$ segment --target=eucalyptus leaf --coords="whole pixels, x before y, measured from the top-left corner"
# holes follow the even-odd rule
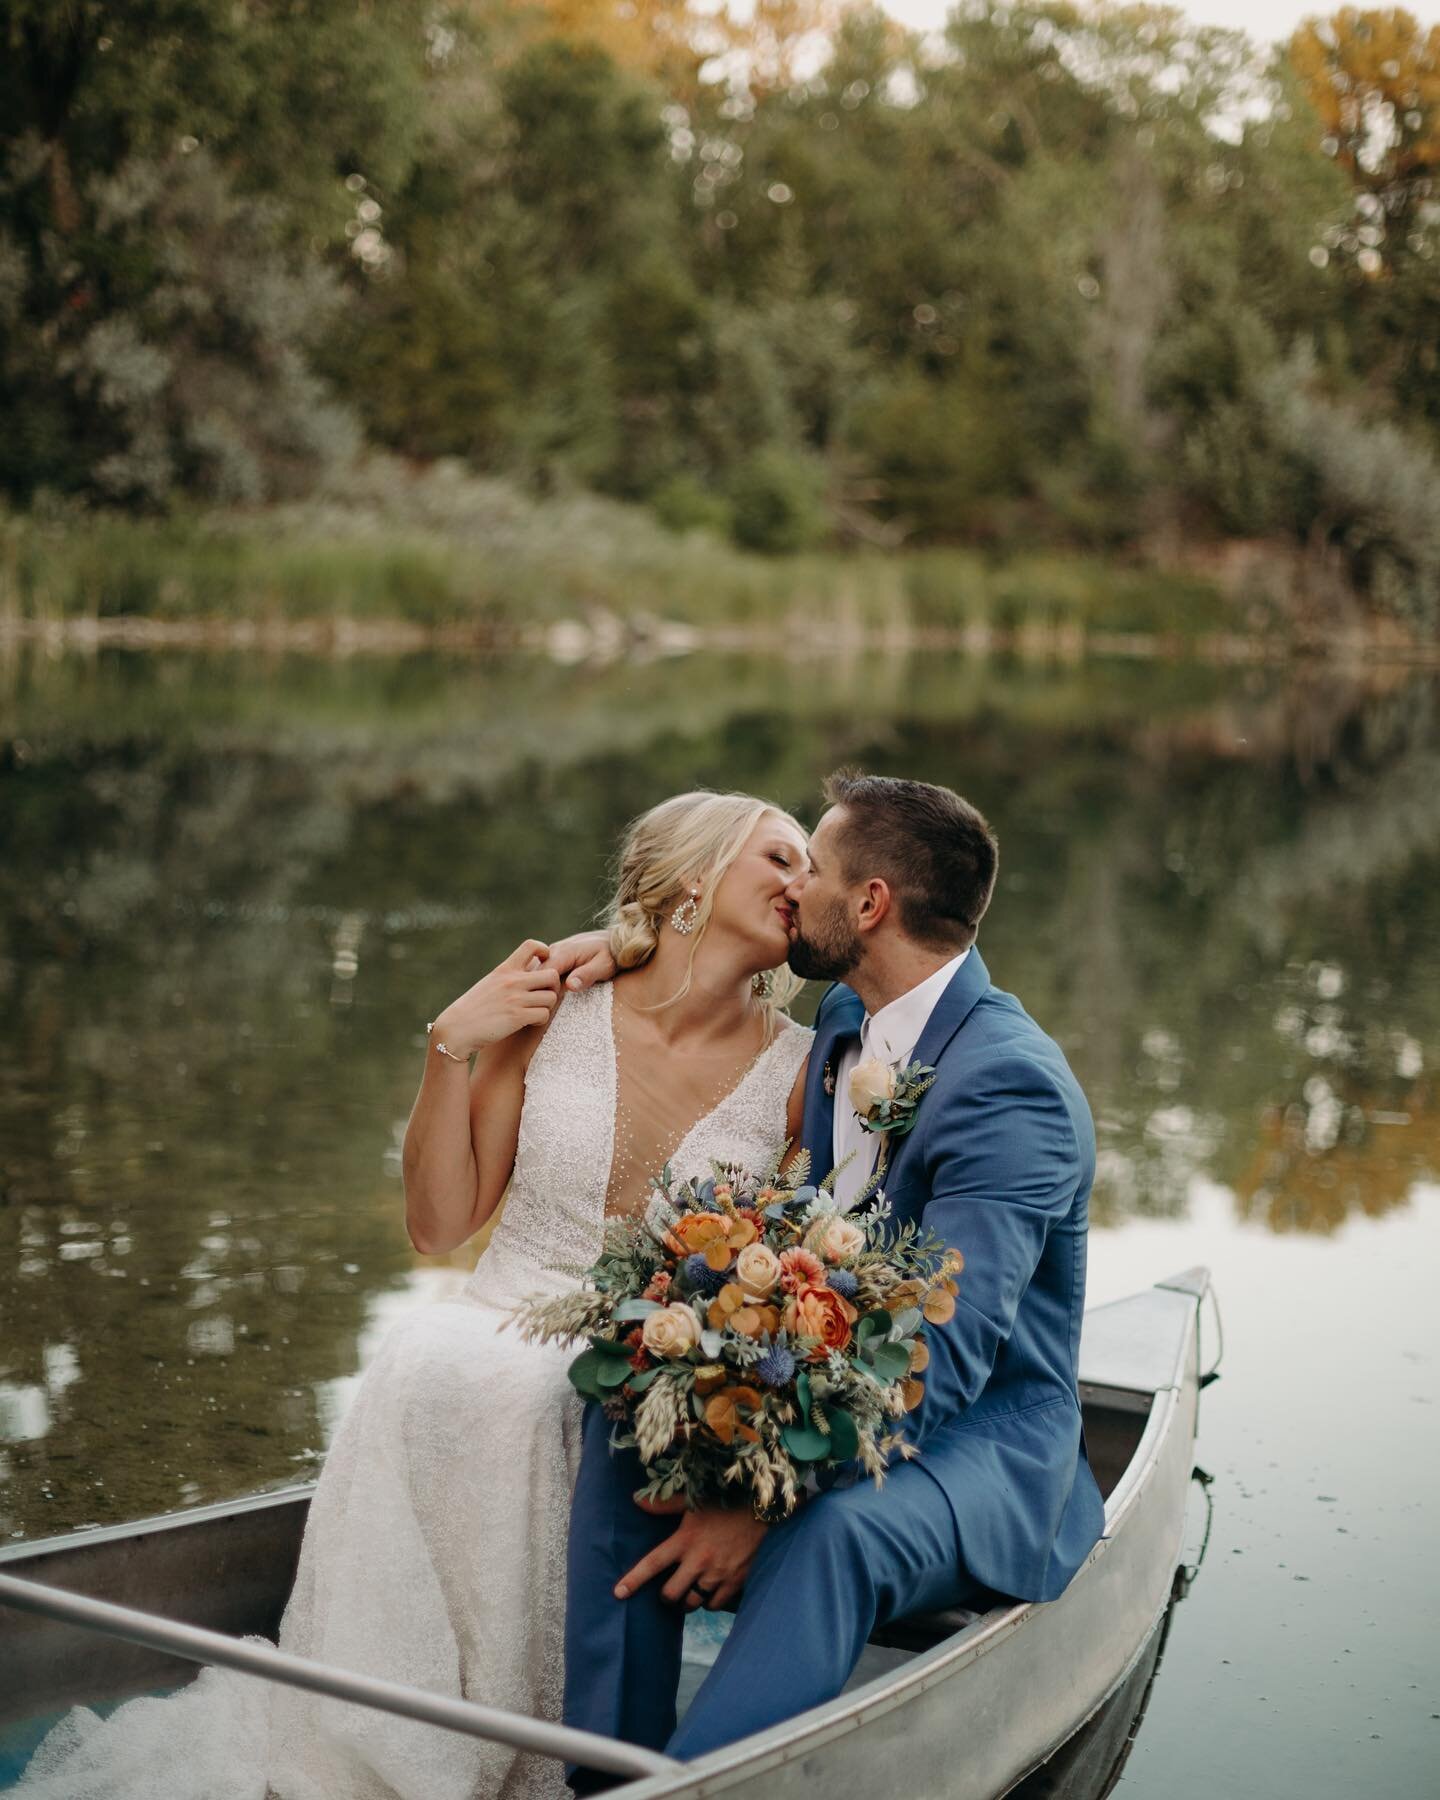
[[[813,1403],[812,1391],[809,1374],[806,1370],[801,1369],[796,1376],[796,1388],[798,1401],[803,1415],[808,1417]]]
[[[908,1308],[895,1316],[894,1327],[899,1337],[905,1338],[913,1336],[924,1325],[923,1315],[919,1308]]]
[[[611,1390],[619,1388],[629,1380],[634,1372],[629,1365],[628,1359],[624,1362],[608,1357],[600,1363],[595,1378],[597,1384],[603,1390]]]
[[[618,1323],[639,1321],[663,1309],[659,1302],[639,1298],[631,1298],[621,1303],[614,1311],[613,1318]]]
[[[847,1461],[859,1452],[859,1431],[853,1415],[839,1408],[827,1411],[827,1418],[830,1428],[830,1453],[836,1460]]]
[[[712,1362],[716,1361],[721,1357],[723,1344],[722,1332],[711,1329],[707,1329],[702,1332],[700,1342],[702,1351],[706,1358]]]
[[[599,1369],[605,1365],[606,1360],[594,1348],[583,1352],[572,1361],[567,1371],[569,1380],[579,1393],[588,1398],[598,1399],[604,1396],[597,1378]]]
[[[871,1359],[877,1375],[886,1384],[899,1380],[909,1372],[910,1352],[904,1345],[886,1342],[877,1346]]]
[[[618,1358],[628,1362],[634,1352],[629,1345],[606,1338],[596,1334],[591,1334],[589,1341],[594,1350],[604,1356]]]
[[[649,1387],[661,1372],[658,1368],[652,1368],[630,1376],[629,1385],[633,1392],[642,1393]]]
[[[781,1429],[781,1439],[786,1449],[797,1461],[816,1462],[824,1460],[831,1454],[831,1439],[811,1426],[788,1426]]]

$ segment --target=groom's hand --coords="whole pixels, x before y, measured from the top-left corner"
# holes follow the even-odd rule
[[[568,991],[581,991],[601,982],[612,980],[619,971],[609,947],[609,933],[604,931],[589,931],[575,934],[551,944],[545,966],[560,975]]]
[[[624,1600],[667,1569],[672,1570],[661,1591],[665,1599],[693,1610],[700,1607],[721,1608],[731,1605],[743,1588],[752,1563],[767,1530],[767,1525],[745,1509],[705,1508],[685,1512],[683,1500],[664,1504],[637,1501],[648,1513],[663,1514],[684,1511],[676,1531],[637,1563],[615,1586],[615,1597]]]

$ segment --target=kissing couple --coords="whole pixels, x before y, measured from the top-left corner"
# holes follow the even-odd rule
[[[873,1629],[908,1614],[1058,1597],[1101,1534],[1103,1504],[1085,1458],[1076,1378],[1095,1134],[1084,1098],[1059,1048],[988,975],[975,941],[996,884],[997,843],[981,813],[946,787],[842,772],[825,783],[826,810],[811,836],[786,812],[751,796],[695,792],[667,799],[629,826],[605,931],[521,946],[435,1018],[403,1151],[407,1228],[418,1251],[449,1252],[503,1213],[461,1294],[406,1314],[385,1340],[335,1438],[313,1499],[280,1647],[316,1660],[693,1758],[829,1700],[845,1685]],[[527,1341],[509,1326],[522,1303],[572,1290],[601,1253],[608,1221],[642,1212],[659,1171],[699,1181],[720,1161],[769,1170],[797,1143],[842,1208],[871,1202],[879,1137],[866,1123],[872,1099],[914,1062],[934,1075],[881,1171],[893,1229],[915,1223],[964,1253],[965,1272],[953,1317],[927,1331],[928,1375],[886,1478],[817,1485],[779,1522],[749,1508],[636,1502],[645,1477],[635,1451],[612,1448],[610,1420],[566,1378],[577,1346]],[[171,1700],[133,1702],[107,1722],[73,1714],[39,1750],[18,1792],[49,1797],[185,1795],[183,1741],[225,1730],[237,1795],[250,1800],[555,1800],[609,1784],[595,1772],[213,1669]],[[721,1653],[677,1727],[677,1692],[687,1611],[735,1609]],[[784,1012],[807,978],[830,982],[811,1033]]]

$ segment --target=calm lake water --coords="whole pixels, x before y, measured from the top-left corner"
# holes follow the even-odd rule
[[[1440,687],[1425,677],[1111,663],[1050,667],[935,657],[766,661],[707,657],[598,668],[417,658],[349,662],[113,653],[90,659],[10,650],[0,671],[0,1538],[34,1537],[310,1477],[376,1338],[398,1312],[461,1280],[466,1259],[417,1259],[403,1233],[397,1147],[423,1060],[423,1022],[526,935],[557,935],[590,917],[623,821],[667,792],[699,784],[758,789],[812,819],[820,777],[841,760],[950,782],[986,809],[1002,837],[1002,877],[981,941],[990,970],[1065,1044],[1100,1128],[1090,1297],[1111,1299],[1200,1261],[1213,1268],[1225,1325],[1224,1379],[1204,1396],[1198,1458],[1216,1477],[1206,1562],[1181,1608],[1125,1784],[1163,1796],[1434,1795],[1440,1782],[1436,1283],[1440,1260]]]

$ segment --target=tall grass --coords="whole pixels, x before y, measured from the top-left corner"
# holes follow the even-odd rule
[[[704,531],[671,534],[650,513],[584,493],[532,500],[504,482],[478,479],[441,464],[420,475],[379,459],[314,500],[254,512],[186,513],[159,520],[94,513],[0,517],[0,616],[38,621],[141,619],[168,621],[400,623],[429,629],[456,628],[501,642],[570,618],[604,616],[635,626],[664,620],[713,632],[796,639],[1069,630],[1193,635],[1225,628],[1232,620],[1217,591],[1194,579],[1124,568],[1087,556],[1021,556],[998,560],[963,550],[766,557],[744,552]]]

